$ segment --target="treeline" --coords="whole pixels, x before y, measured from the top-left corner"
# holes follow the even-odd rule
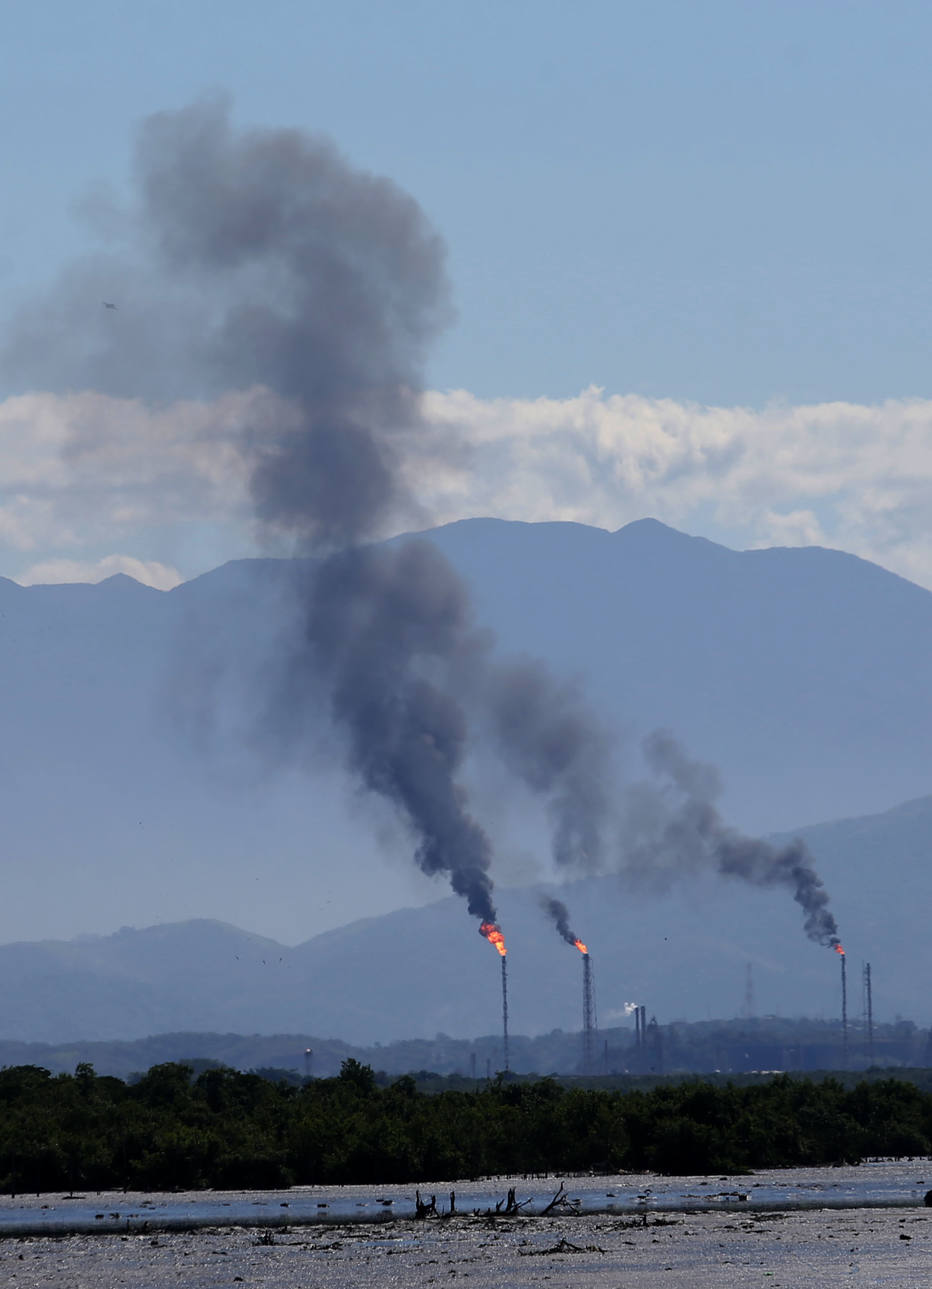
[[[932,1031],[907,1020],[875,1025],[869,1038],[853,1019],[845,1041],[840,1021],[771,1017],[648,1024],[643,1043],[638,1046],[631,1026],[600,1030],[589,1070],[584,1072],[582,1035],[558,1030],[532,1037],[510,1034],[510,1069],[522,1073],[583,1075],[603,1077],[738,1074],[760,1071],[795,1071],[815,1077],[823,1071],[910,1070],[932,1066]],[[274,1068],[293,1069],[298,1079],[307,1072],[308,1058],[317,1077],[336,1076],[344,1060],[352,1058],[395,1076],[418,1069],[475,1079],[499,1068],[503,1054],[500,1033],[468,1040],[437,1033],[433,1038],[404,1039],[371,1047],[353,1046],[337,1039],[308,1035],[247,1035],[188,1032],[160,1034],[137,1040],[83,1041],[56,1045],[0,1040],[0,1066],[34,1064],[58,1073],[72,1072],[78,1063],[89,1063],[100,1071],[122,1078],[165,1062],[199,1063],[210,1061],[238,1069]]]
[[[96,1074],[90,1065],[79,1065],[73,1075],[54,1075],[36,1066],[0,1069],[0,1189],[7,1193],[68,1190],[280,1187],[295,1184],[431,1182],[506,1173],[650,1170],[665,1173],[722,1173],[761,1168],[854,1162],[867,1155],[926,1155],[932,1141],[932,1096],[899,1079],[845,1086],[831,1078],[816,1082],[781,1075],[755,1086],[715,1085],[696,1081],[626,1092],[561,1085],[550,1079],[524,1082],[500,1077],[476,1089],[423,1093],[409,1075],[381,1087],[370,1067],[348,1059],[337,1077],[296,1084],[223,1068],[195,1072],[185,1064],[161,1064],[131,1083]]]

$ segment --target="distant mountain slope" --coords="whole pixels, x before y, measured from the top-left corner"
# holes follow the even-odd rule
[[[326,926],[435,897],[445,889],[417,875],[408,843],[384,809],[354,793],[325,741],[309,738],[296,764],[262,747],[263,721],[294,716],[294,704],[268,705],[303,610],[294,593],[300,561],[236,561],[164,594],[119,575],[97,586],[20,587],[0,578],[0,817],[3,821],[4,900],[0,906],[0,940],[203,916],[247,925],[291,944]],[[932,742],[932,594],[874,566],[843,553],[814,549],[735,552],[644,519],[612,534],[580,525],[469,520],[425,534],[455,563],[474,590],[478,621],[495,630],[501,650],[537,654],[581,681],[598,709],[629,744],[656,725],[672,728],[696,757],[718,764],[726,784],[725,813],[755,831],[880,809],[929,792],[928,749]],[[546,839],[531,819],[504,820],[494,783],[476,805],[496,844],[500,872],[527,878]],[[894,880],[882,908],[899,913]]]
[[[0,945],[0,1039],[62,1043],[82,1039],[128,1039],[181,1030],[274,1034],[306,1032],[356,1045],[446,1034],[457,1038],[494,1033],[500,1028],[500,962],[458,900],[451,897],[429,906],[359,921],[290,948],[223,924],[201,920],[63,942]],[[837,957],[803,938],[799,910],[785,890],[753,890],[733,881],[710,878],[691,882],[665,895],[627,892],[613,879],[592,879],[560,888],[576,930],[592,951],[599,1014],[605,1026],[622,1022],[625,1002],[641,1002],[662,1021],[737,1015],[744,1005],[750,962],[756,1013],[835,1017],[841,1010]],[[873,963],[875,1016],[887,1022],[901,1015],[928,1022],[926,912],[932,904],[932,796],[878,816],[803,828],[828,885],[848,953],[851,1021],[859,1017],[861,962]],[[508,941],[511,1020],[515,1034],[578,1029],[581,1015],[581,959],[560,939],[539,908],[540,887],[501,891],[501,917]]]
[[[558,667],[583,677],[621,729],[636,732],[666,725],[690,746],[694,755],[719,765],[724,775],[730,812],[742,824],[760,830],[885,807],[930,790],[928,751],[932,729],[932,594],[864,560],[818,547],[737,552],[644,519],[611,533],[570,524],[522,524],[485,520],[457,523],[428,534],[473,585],[480,619],[494,624],[503,648],[543,651]]]

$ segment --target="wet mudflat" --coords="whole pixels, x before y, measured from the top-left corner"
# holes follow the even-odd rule
[[[810,1169],[761,1170],[752,1174],[724,1176],[664,1176],[648,1174],[561,1176],[554,1174],[455,1181],[457,1212],[468,1214],[502,1205],[507,1191],[514,1188],[524,1216],[543,1214],[559,1189],[564,1188],[570,1206],[583,1215],[639,1216],[644,1210],[668,1214],[697,1209],[733,1209],[743,1212],[838,1207],[861,1209],[889,1206],[916,1209],[932,1186],[932,1159],[874,1160],[855,1166]],[[381,1222],[414,1215],[415,1186],[362,1186],[298,1186],[277,1190],[51,1193],[36,1195],[0,1195],[0,1235],[138,1234],[206,1227],[363,1223]],[[436,1191],[440,1212],[449,1207],[448,1184],[421,1185],[426,1196]]]
[[[464,1282],[494,1289],[573,1285],[575,1289],[618,1289],[626,1284],[655,1289],[705,1289],[757,1285],[789,1289],[863,1285],[918,1289],[932,1283],[932,1209],[812,1209],[804,1211],[663,1213],[632,1216],[593,1215],[414,1221],[401,1218],[378,1226],[353,1224],[268,1230],[241,1227],[149,1234],[108,1234],[9,1238],[0,1242],[0,1284],[17,1289],[142,1289],[172,1285],[203,1289],[239,1284],[274,1289],[418,1288]]]

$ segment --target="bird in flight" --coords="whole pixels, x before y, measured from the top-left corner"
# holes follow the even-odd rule
[[[103,301],[103,307],[107,309],[116,310],[117,306],[115,303],[107,301]]]

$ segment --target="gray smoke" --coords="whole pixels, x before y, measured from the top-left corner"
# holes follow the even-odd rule
[[[656,812],[649,827],[630,850],[629,857],[634,865],[666,866],[668,871],[711,864],[723,875],[738,877],[756,886],[776,886],[788,889],[803,911],[805,934],[815,942],[830,947],[839,943],[836,922],[828,907],[829,896],[814,868],[813,858],[800,838],[781,848],[764,841],[744,836],[724,823],[714,803],[721,789],[715,769],[690,759],[668,731],[657,731],[644,740],[645,759],[655,774],[668,780],[674,792],[674,801],[665,800]]]
[[[446,671],[471,640],[471,617],[465,590],[439,555],[426,543],[410,542],[397,549],[367,548],[350,550],[325,560],[313,582],[307,639],[315,664],[329,684],[335,716],[349,733],[351,765],[367,787],[394,802],[417,829],[416,861],[426,874],[447,873],[454,891],[466,898],[469,911],[485,922],[496,922],[489,871],[491,848],[488,838],[468,812],[465,795],[456,778],[467,747],[467,724],[462,707],[451,695]]]
[[[389,181],[353,170],[328,142],[291,130],[236,131],[225,101],[215,100],[151,117],[140,131],[135,160],[135,203],[121,221],[126,254],[73,265],[50,299],[20,318],[3,355],[8,368],[46,387],[90,385],[99,390],[159,399],[257,387],[272,394],[245,432],[230,427],[247,459],[256,514],[269,533],[291,537],[300,551],[324,557],[309,588],[307,637],[285,676],[268,732],[293,744],[303,710],[323,677],[334,718],[347,735],[349,761],[367,786],[392,800],[417,833],[417,861],[428,873],[443,869],[481,917],[493,922],[488,841],[469,812],[460,774],[471,733],[487,736],[509,770],[545,805],[557,864],[595,871],[603,857],[602,833],[609,813],[610,742],[578,693],[531,659],[497,663],[472,625],[467,594],[454,570],[438,554],[397,545],[376,554],[359,545],[418,511],[398,469],[412,434],[424,438],[418,402],[425,349],[451,314],[442,245],[414,201]],[[115,316],[87,307],[103,279],[125,307]],[[431,442],[433,456],[457,448]]]
[[[648,786],[622,794],[612,790],[612,742],[577,690],[533,661],[493,662],[491,640],[475,630],[467,593],[455,572],[432,548],[413,542],[372,549],[361,544],[417,517],[417,502],[403,482],[406,445],[425,436],[419,405],[425,351],[451,315],[443,246],[414,200],[389,181],[353,169],[328,142],[293,130],[235,130],[226,101],[214,100],[149,118],[138,135],[132,206],[110,219],[118,247],[69,267],[49,298],[20,313],[0,353],[0,366],[21,385],[51,389],[87,388],[159,401],[257,388],[253,423],[228,427],[248,469],[256,515],[266,531],[317,557],[306,591],[306,623],[269,728],[282,747],[317,714],[310,709],[322,687],[352,769],[366,787],[391,801],[413,831],[416,860],[427,873],[444,872],[478,918],[494,923],[489,840],[471,813],[460,774],[473,738],[485,734],[509,771],[542,802],[550,817],[555,861],[567,870],[604,871],[618,866],[605,834],[622,827],[626,870],[714,863],[720,871],[759,884],[788,886],[805,910],[807,933],[826,944],[836,936],[826,896],[802,844],[779,850],[726,829],[715,809],[715,774],[687,759],[666,735],[647,743],[650,765],[671,783],[676,801]],[[98,308],[101,296],[119,299],[119,312]],[[454,446],[432,441],[429,451],[439,459]]]
[[[271,393],[254,425],[229,429],[248,465],[256,514],[269,533],[289,536],[300,551],[318,556],[308,588],[305,636],[273,685],[276,701],[263,733],[293,744],[296,725],[317,723],[307,704],[324,689],[351,766],[367,788],[390,799],[414,833],[417,863],[428,873],[444,872],[478,917],[493,923],[488,839],[471,816],[458,776],[467,743],[467,721],[449,674],[454,661],[473,647],[468,598],[453,569],[425,545],[369,550],[359,544],[418,509],[401,481],[400,458],[406,436],[422,431],[418,405],[425,348],[450,315],[443,246],[414,200],[390,182],[353,169],[328,142],[291,130],[236,131],[226,102],[215,100],[148,118],[140,131],[135,157],[135,204],[123,220],[124,254],[85,261],[69,269],[44,306],[19,318],[4,350],[5,365],[46,388],[92,385],[96,390],[161,399],[258,387]],[[101,279],[125,287],[117,314],[95,308]]]
[[[613,741],[575,685],[555,679],[541,662],[531,659],[520,659],[496,665],[488,674],[485,697],[490,712],[494,739],[505,764],[546,806],[551,821],[553,857],[559,866],[596,873],[604,861],[605,832],[611,817],[611,795],[607,786],[613,770]]]
[[[442,244],[413,199],[388,180],[352,169],[328,141],[294,130],[234,130],[227,101],[218,98],[147,118],[138,134],[134,167],[134,202],[120,217],[116,248],[70,265],[49,297],[21,311],[0,355],[3,369],[17,385],[45,389],[85,388],[157,401],[263,387],[290,403],[290,416],[267,417],[240,437],[239,445],[252,463],[252,488],[258,517],[270,529],[296,536],[317,551],[344,547],[383,529],[388,520],[418,514],[396,468],[400,441],[417,427],[420,374],[427,345],[451,316]],[[101,283],[119,311],[100,309]]]
[[[414,201],[389,181],[353,170],[328,143],[291,130],[234,133],[225,106],[213,103],[150,118],[142,132],[137,153],[137,177],[146,232],[163,269],[207,281],[222,301],[210,329],[198,344],[200,363],[226,388],[260,385],[291,401],[300,412],[296,422],[266,425],[246,439],[253,459],[252,489],[259,519],[318,550],[354,544],[406,507],[396,462],[396,438],[418,421],[417,395],[424,348],[449,315],[443,247]]]
[[[537,664],[492,665],[489,641],[474,630],[467,593],[452,567],[424,544],[367,549],[360,544],[418,510],[399,470],[406,441],[424,433],[418,405],[425,348],[451,314],[442,245],[415,202],[389,181],[353,170],[329,143],[292,130],[236,131],[226,103],[217,100],[150,117],[140,132],[135,161],[135,204],[124,222],[130,257],[108,269],[129,295],[119,321],[94,315],[90,349],[86,316],[68,341],[75,308],[87,312],[88,282],[101,272],[101,261],[74,268],[59,289],[58,374],[109,392],[173,396],[259,387],[274,395],[237,440],[247,460],[256,515],[269,533],[289,536],[300,551],[322,557],[307,588],[307,631],[284,675],[267,733],[292,744],[311,695],[323,688],[352,768],[366,787],[390,800],[414,831],[416,862],[427,873],[444,872],[477,917],[494,923],[489,840],[471,814],[460,777],[471,734],[464,698],[477,725],[484,719],[508,765],[548,805],[560,860],[598,855],[599,765],[588,747],[582,705]],[[22,317],[6,356],[22,372],[35,371],[48,357],[47,316],[42,344]]]
[[[553,922],[558,932],[567,943],[575,946],[578,937],[571,931],[569,921],[569,913],[566,905],[561,901],[553,897],[541,896],[540,902],[542,907]]]
[[[399,480],[397,439],[419,423],[417,402],[424,346],[447,313],[442,247],[413,200],[386,181],[355,172],[329,148],[294,132],[263,132],[235,137],[213,109],[206,117],[188,112],[155,119],[145,128],[140,153],[142,194],[163,255],[176,268],[241,275],[244,289],[225,312],[213,339],[211,361],[284,397],[301,410],[297,420],[249,437],[256,514],[270,528],[294,535],[304,550],[327,553],[310,586],[305,664],[322,676],[329,690],[332,716],[348,737],[348,761],[366,787],[393,802],[414,831],[416,861],[426,873],[444,872],[476,917],[494,922],[489,841],[470,813],[458,776],[467,744],[467,717],[446,683],[448,665],[469,643],[471,626],[466,595],[452,569],[423,545],[361,550],[357,545],[407,502]]]

